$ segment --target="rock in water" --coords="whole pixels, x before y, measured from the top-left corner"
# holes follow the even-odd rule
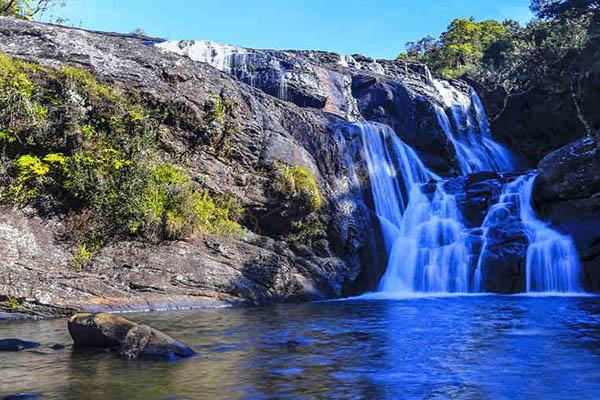
[[[189,346],[153,328],[130,321],[122,317],[106,313],[87,314],[83,313],[73,315],[68,322],[68,329],[76,347],[82,347],[108,348],[119,351],[122,357],[129,359],[142,358],[152,359],[175,360],[192,356],[196,354]]]
[[[14,352],[34,348],[39,347],[40,343],[28,341],[24,341],[19,339],[2,339],[0,342],[0,351],[12,351]]]

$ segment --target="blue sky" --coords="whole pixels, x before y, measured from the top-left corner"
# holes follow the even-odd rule
[[[149,34],[170,39],[206,39],[228,44],[258,48],[285,49],[306,49],[329,50],[348,54],[359,53],[378,58],[393,58],[404,46],[405,42],[418,39],[428,34],[437,35],[445,30],[450,20],[456,17],[473,17],[477,19],[502,19],[511,18],[525,23],[531,16],[528,8],[529,0],[504,0],[500,1],[472,0],[254,0],[67,0],[67,6],[61,12],[73,25],[91,29],[129,32],[136,28],[142,28]]]

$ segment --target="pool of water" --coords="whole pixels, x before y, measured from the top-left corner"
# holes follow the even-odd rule
[[[42,342],[43,346],[33,351],[0,354],[0,397],[17,393],[39,393],[41,399],[307,399],[598,399],[600,395],[600,297],[463,296],[341,301],[244,309],[219,309],[171,313],[129,314],[128,318],[149,324],[188,343],[200,354],[196,357],[179,362],[125,361],[113,354],[76,351],[71,347],[65,320],[0,323],[0,338],[14,337]],[[68,345],[63,350],[50,350],[52,344]]]

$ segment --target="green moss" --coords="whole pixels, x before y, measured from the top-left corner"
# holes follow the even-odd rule
[[[322,197],[315,176],[306,168],[299,166],[292,166],[284,164],[277,164],[275,167],[275,174],[273,183],[273,187],[278,193],[291,200],[299,200],[306,210],[310,212],[316,211],[322,207]]]
[[[116,101],[120,100],[120,95],[109,86],[98,82],[94,76],[90,72],[83,70],[70,67],[61,67],[60,72],[67,81],[75,85],[77,89],[78,89],[86,95],[97,96],[97,97],[111,101]]]

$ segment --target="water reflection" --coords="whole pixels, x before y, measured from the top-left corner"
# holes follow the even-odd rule
[[[47,346],[57,343],[69,345],[64,320],[0,324],[0,336],[36,340],[45,344],[38,352],[0,353],[0,396],[24,392],[40,392],[48,399],[128,399],[271,398],[304,399],[308,398],[423,399],[593,399],[600,391],[600,301],[596,298],[483,296],[479,297],[431,298],[396,300],[364,300],[257,308],[132,315],[133,319],[150,324],[191,344],[201,355],[192,359],[174,363],[126,362],[111,354],[76,351],[70,347],[55,352]]]

